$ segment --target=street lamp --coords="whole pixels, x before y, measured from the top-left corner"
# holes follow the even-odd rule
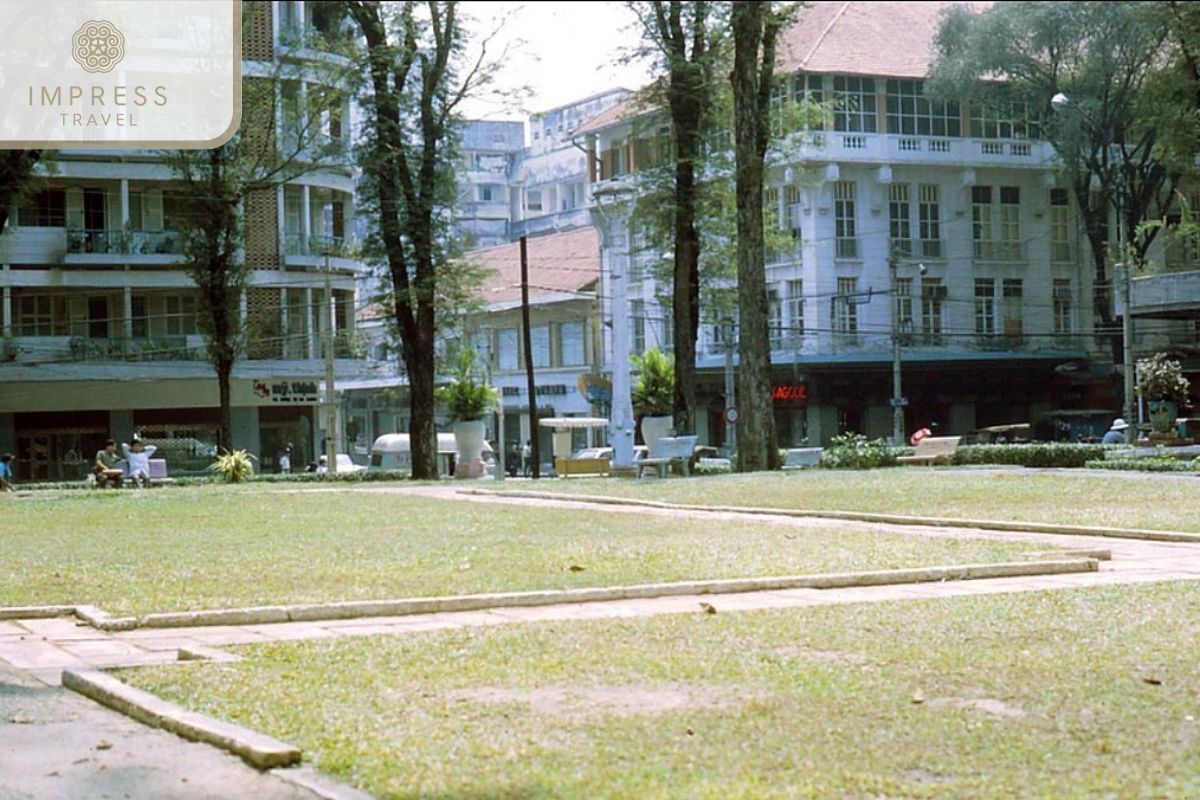
[[[1123,350],[1122,354],[1124,386],[1123,411],[1125,420],[1134,420],[1135,377],[1132,348],[1133,336],[1133,321],[1130,306],[1130,273],[1126,250],[1125,236],[1126,216],[1126,191],[1124,170],[1120,170],[1115,188],[1115,203],[1117,215],[1118,261],[1114,266],[1114,282],[1118,291],[1122,315],[1122,328]],[[1051,107],[1058,113],[1073,106],[1069,96],[1059,91],[1050,100]],[[1136,425],[1131,425],[1125,430],[1126,444],[1133,444],[1136,434]],[[1078,109],[1085,119],[1094,125],[1094,121],[1086,110]]]
[[[591,213],[602,234],[602,253],[607,258],[612,300],[613,383],[609,430],[613,452],[612,475],[635,475],[636,471],[633,464],[634,420],[631,397],[630,352],[630,313],[628,299],[628,272],[629,268],[628,225],[635,189],[625,181],[612,180],[601,183],[593,189]]]
[[[897,292],[897,271],[901,265],[894,248],[888,262],[890,281],[893,394],[891,402],[893,409],[893,446],[902,446],[904,442],[905,407],[907,403],[902,391],[901,336],[899,313],[899,296]],[[923,263],[917,265],[919,273],[923,276],[928,270]],[[908,321],[911,330],[911,316]]]

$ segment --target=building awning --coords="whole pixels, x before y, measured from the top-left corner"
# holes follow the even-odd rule
[[[554,417],[550,418],[539,419],[539,426],[561,429],[607,428],[609,424],[609,420],[605,418],[589,417]]]

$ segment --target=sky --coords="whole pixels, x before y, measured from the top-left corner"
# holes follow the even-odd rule
[[[463,11],[475,19],[469,27],[476,40],[495,28],[496,22],[503,18],[504,23],[495,41],[495,52],[500,52],[507,45],[509,49],[496,83],[499,88],[509,91],[526,85],[532,92],[520,111],[493,96],[480,96],[463,107],[467,118],[520,119],[532,112],[543,111],[618,86],[634,89],[648,82],[650,72],[646,64],[621,65],[616,63],[622,47],[637,43],[636,19],[622,2],[487,2],[468,0],[460,4]]]

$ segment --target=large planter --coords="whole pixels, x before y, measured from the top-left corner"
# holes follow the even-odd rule
[[[1156,433],[1165,434],[1176,432],[1176,420],[1178,412],[1177,404],[1173,401],[1165,400],[1149,400],[1148,405],[1148,412],[1152,430]]]
[[[641,430],[643,441],[648,448],[653,448],[655,443],[659,439],[671,436],[673,425],[673,416],[645,416],[641,422]]]
[[[452,429],[455,437],[456,453],[454,476],[461,479],[480,478],[487,473],[482,457],[485,432],[485,425],[481,419],[455,422]]]

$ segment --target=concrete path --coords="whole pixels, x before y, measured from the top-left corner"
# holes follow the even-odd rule
[[[822,527],[953,538],[998,538],[1052,545],[1066,550],[1109,549],[1114,560],[1101,562],[1099,572],[826,590],[801,589],[714,596],[689,596],[316,622],[103,632],[78,623],[72,618],[0,621],[0,798],[198,798],[203,797],[310,798],[314,795],[245,766],[236,758],[143,726],[56,687],[63,668],[106,668],[176,662],[179,648],[218,648],[229,645],[381,634],[406,635],[422,631],[549,620],[582,620],[700,612],[701,601],[715,606],[719,612],[1076,588],[1113,584],[1200,579],[1200,545],[1090,537],[952,529],[754,515],[605,506],[604,513],[632,513],[657,516],[749,519],[759,524]],[[598,506],[566,501],[457,495],[453,486],[358,489],[482,502],[594,509]],[[102,740],[113,746],[97,750]]]

